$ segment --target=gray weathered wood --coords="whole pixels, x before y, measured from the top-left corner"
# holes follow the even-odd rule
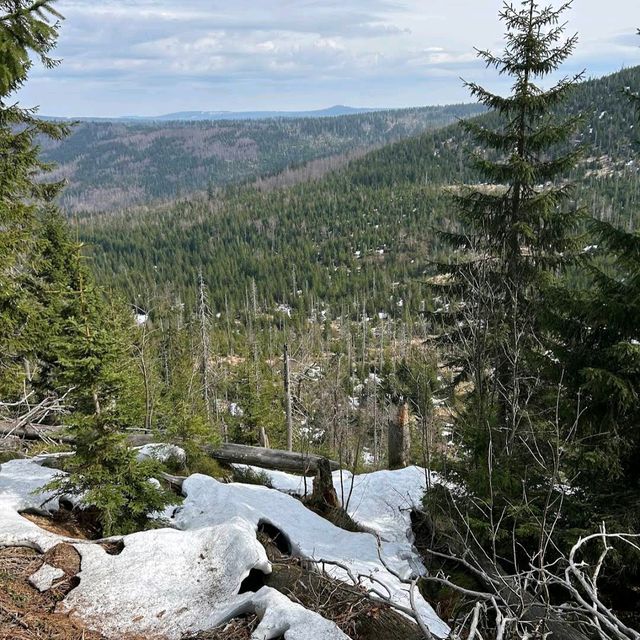
[[[205,449],[206,453],[220,462],[245,464],[270,469],[299,473],[310,472],[315,474],[322,456],[297,452],[291,452],[273,449],[228,443],[218,448],[209,447]],[[340,466],[334,461],[328,461],[332,470],[337,470]]]
[[[301,474],[316,473],[318,469],[318,463],[323,457],[307,453],[293,452],[230,443],[226,443],[219,447],[207,446],[203,447],[203,451],[209,456],[223,463],[230,464],[243,464]],[[75,440],[66,433],[63,426],[28,425],[17,428],[9,423],[0,423],[0,436],[13,432],[13,435],[27,439],[38,439],[43,435],[51,439],[70,444]],[[128,440],[131,446],[140,446],[158,441],[158,437],[153,434],[133,433],[128,435]],[[334,461],[329,461],[331,470],[338,470],[339,464]]]
[[[13,436],[31,440],[38,440],[43,436],[64,443],[72,443],[74,439],[65,433],[65,427],[59,426],[32,424],[17,426],[15,422],[9,421],[0,421],[0,437],[5,436]]]

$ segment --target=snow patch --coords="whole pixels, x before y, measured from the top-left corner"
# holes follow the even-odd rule
[[[432,484],[441,484],[445,481],[435,472],[429,472],[422,467],[412,466],[392,471],[382,470],[353,476],[348,470],[336,471],[332,473],[333,484],[339,499],[352,519],[363,528],[381,537],[383,541],[401,543],[412,543],[411,511],[422,509],[422,500],[427,489],[427,479]],[[301,496],[305,495],[305,485],[303,476],[246,465],[233,465],[238,468],[264,474],[268,477],[272,488],[287,494]],[[307,494],[312,493],[314,477],[306,477]],[[412,552],[416,560],[416,566],[420,565],[417,554]]]
[[[253,567],[268,574],[272,570],[263,547],[259,544],[252,529],[243,521],[236,519],[219,526],[186,532],[166,529],[136,533],[123,538],[124,548],[119,555],[109,555],[100,545],[77,545],[82,559],[79,585],[62,602],[62,609],[77,615],[108,636],[118,638],[126,633],[155,634],[178,640],[182,635],[210,629],[228,620],[251,595],[237,596],[241,583]]]
[[[138,460],[152,459],[162,463],[166,463],[170,460],[175,460],[180,464],[185,464],[187,456],[185,450],[173,444],[161,443],[152,443],[140,447],[136,447],[137,455]]]
[[[98,544],[66,538],[45,531],[19,514],[19,510],[31,508],[42,511],[59,509],[58,501],[40,489],[61,472],[41,467],[35,460],[14,460],[0,466],[0,546],[29,546],[44,553],[61,542],[70,542],[81,555],[80,583],[58,606],[114,640],[132,634],[178,640],[185,634],[211,629],[239,615],[255,611],[262,620],[251,638],[265,640],[284,634],[286,640],[349,640],[335,624],[291,601],[285,595],[265,586],[256,593],[239,594],[240,585],[253,568],[268,574],[271,569],[265,550],[256,538],[255,527],[250,521],[220,512],[221,523],[188,531],[169,529],[142,532],[119,538],[125,546],[119,555],[110,555]],[[54,567],[45,565],[31,576],[32,585],[45,590],[64,574]]]
[[[65,572],[62,570],[45,563],[45,564],[28,579],[30,583],[41,592],[47,591],[53,586],[54,582],[65,576]]]
[[[294,603],[281,593],[269,587],[262,587],[251,600],[255,613],[261,618],[261,622],[252,636],[252,640],[267,640],[284,635],[285,640],[349,640],[348,636],[341,632],[333,623],[328,621],[318,614],[310,611],[298,604]]]
[[[0,546],[24,546],[45,552],[63,540],[61,536],[45,531],[32,522],[20,515],[18,512],[30,509],[41,512],[54,512],[60,507],[58,501],[51,492],[42,492],[41,488],[61,473],[57,470],[44,468],[35,462],[28,460],[13,460],[2,464],[0,468]]]
[[[298,500],[277,490],[255,485],[223,484],[208,476],[196,474],[186,479],[183,485],[184,504],[176,510],[173,521],[177,528],[187,531],[218,525],[237,517],[251,524],[255,531],[261,523],[267,523],[275,527],[287,537],[294,555],[316,562],[326,561],[325,569],[332,577],[347,582],[351,582],[349,574],[362,577],[362,586],[371,590],[388,591],[395,604],[410,608],[409,588],[394,573],[406,580],[424,570],[406,539],[407,531],[403,529],[404,540],[397,543],[397,537],[389,541],[382,540],[379,547],[377,538],[368,533],[356,533],[343,530],[309,510]],[[416,607],[419,614],[435,635],[445,637],[450,630],[420,595],[415,593]],[[365,514],[363,491],[367,483],[354,482],[353,504]],[[384,515],[375,517],[378,528],[383,529]],[[394,530],[393,526],[386,526],[387,531]],[[374,520],[374,516],[370,514],[367,518]],[[385,564],[392,569],[393,573],[386,568]],[[329,563],[339,563],[341,567]]]

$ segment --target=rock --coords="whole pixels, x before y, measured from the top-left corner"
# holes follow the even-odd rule
[[[45,564],[28,579],[30,583],[41,592],[47,591],[52,587],[54,582],[65,576],[65,572],[61,569],[57,568],[45,563]]]

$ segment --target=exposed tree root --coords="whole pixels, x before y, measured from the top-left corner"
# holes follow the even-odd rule
[[[418,640],[422,638],[419,628],[410,620],[392,609],[388,605],[370,598],[364,590],[339,581],[322,574],[306,562],[283,555],[274,542],[262,532],[259,537],[273,566],[273,573],[264,579],[267,585],[280,591],[292,600],[334,622],[347,635],[354,640]]]

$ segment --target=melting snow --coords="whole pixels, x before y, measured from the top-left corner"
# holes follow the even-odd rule
[[[340,640],[348,638],[332,623],[294,603],[277,591],[264,587],[256,593],[237,594],[241,583],[252,568],[267,572],[271,570],[264,550],[255,537],[258,526],[265,521],[279,529],[288,539],[295,555],[318,562],[337,563],[345,568],[326,563],[326,571],[338,579],[350,582],[348,572],[361,577],[363,587],[389,592],[396,605],[410,607],[408,588],[395,574],[405,579],[425,571],[412,545],[410,512],[419,507],[426,487],[426,471],[416,466],[396,471],[381,471],[354,476],[347,472],[336,472],[332,475],[338,496],[346,503],[349,514],[370,533],[352,533],[339,528],[307,509],[300,501],[284,493],[304,493],[304,478],[276,471],[267,472],[275,489],[252,485],[224,484],[204,475],[193,475],[184,482],[185,503],[177,509],[171,523],[178,528],[137,533],[123,538],[124,550],[118,555],[109,555],[98,545],[72,540],[82,557],[81,581],[60,606],[76,613],[114,639],[126,633],[160,634],[177,640],[183,633],[209,629],[243,613],[255,610],[263,619],[253,638],[264,640],[284,634],[287,640]],[[44,552],[66,539],[43,530],[17,513],[28,508],[57,510],[58,504],[49,494],[34,493],[60,472],[42,467],[32,460],[17,460],[3,464],[0,473],[0,546],[30,546]],[[416,591],[417,611],[436,636],[445,637],[450,630]]]
[[[59,606],[114,640],[131,633],[177,640],[185,633],[209,629],[241,614],[255,611],[262,620],[251,638],[265,640],[283,635],[286,640],[349,640],[335,624],[291,601],[278,591],[265,587],[256,592],[238,593],[242,581],[252,569],[270,573],[270,566],[264,549],[257,540],[251,519],[220,514],[220,523],[184,531],[169,529],[142,532],[121,538],[125,548],[117,555],[110,555],[99,545],[66,538],[44,531],[17,513],[20,509],[56,510],[59,504],[49,494],[37,492],[59,472],[44,468],[33,460],[17,460],[2,464],[0,471],[0,546],[29,546],[44,552],[62,541],[70,541],[82,557],[80,583]],[[45,589],[59,574],[44,568],[32,576],[34,583]]]
[[[377,538],[368,533],[352,533],[336,527],[287,494],[304,494],[304,479],[300,476],[250,467],[268,474],[273,489],[254,485],[222,484],[207,476],[193,475],[184,482],[183,491],[187,496],[182,507],[176,512],[175,523],[179,528],[190,529],[217,522],[236,515],[253,522],[255,527],[264,522],[273,525],[287,537],[295,555],[316,561],[323,560],[344,564],[353,574],[373,577],[389,589],[396,604],[410,607],[408,588],[386,568],[384,564],[404,579],[423,572],[424,568],[412,545],[411,510],[420,507],[426,486],[426,471],[416,466],[396,471],[380,471],[353,477],[349,472],[342,472],[342,487],[339,471],[333,473],[333,479],[339,499],[344,495],[349,515],[366,530],[378,535],[381,540],[380,548],[384,563],[380,560]],[[449,630],[425,600],[416,592],[417,609],[435,636],[445,637]],[[342,568],[326,565],[327,571],[336,578],[349,582],[349,575]],[[365,579],[362,586],[380,589],[378,585]],[[314,480],[307,477],[307,487],[310,492]],[[432,482],[438,481],[436,474],[432,474]]]
[[[137,457],[139,460],[150,459],[165,463],[172,459],[177,461],[178,463],[183,464],[186,462],[186,452],[181,448],[173,444],[159,443],[153,443],[136,448],[137,452]]]
[[[406,543],[410,546],[413,541],[411,525],[411,511],[422,508],[422,499],[427,488],[428,475],[432,484],[444,482],[436,472],[427,472],[423,467],[411,466],[393,471],[383,470],[353,476],[349,471],[336,471],[332,474],[334,486],[339,499],[353,520],[366,530],[380,536],[383,541],[402,543]],[[269,478],[271,486],[276,490],[293,495],[302,496],[306,493],[303,476],[244,465],[233,465],[241,469],[248,469],[265,474]],[[312,493],[314,477],[306,477],[307,494]],[[417,554],[412,551],[416,559],[416,565],[420,565]],[[353,489],[350,488],[353,477]]]
[[[29,509],[42,512],[58,510],[58,499],[53,499],[51,493],[43,493],[38,490],[56,477],[60,472],[52,469],[44,468],[30,460],[13,460],[0,465],[0,546],[26,546],[44,553],[61,541],[61,537],[42,529],[22,516],[17,512]]]

